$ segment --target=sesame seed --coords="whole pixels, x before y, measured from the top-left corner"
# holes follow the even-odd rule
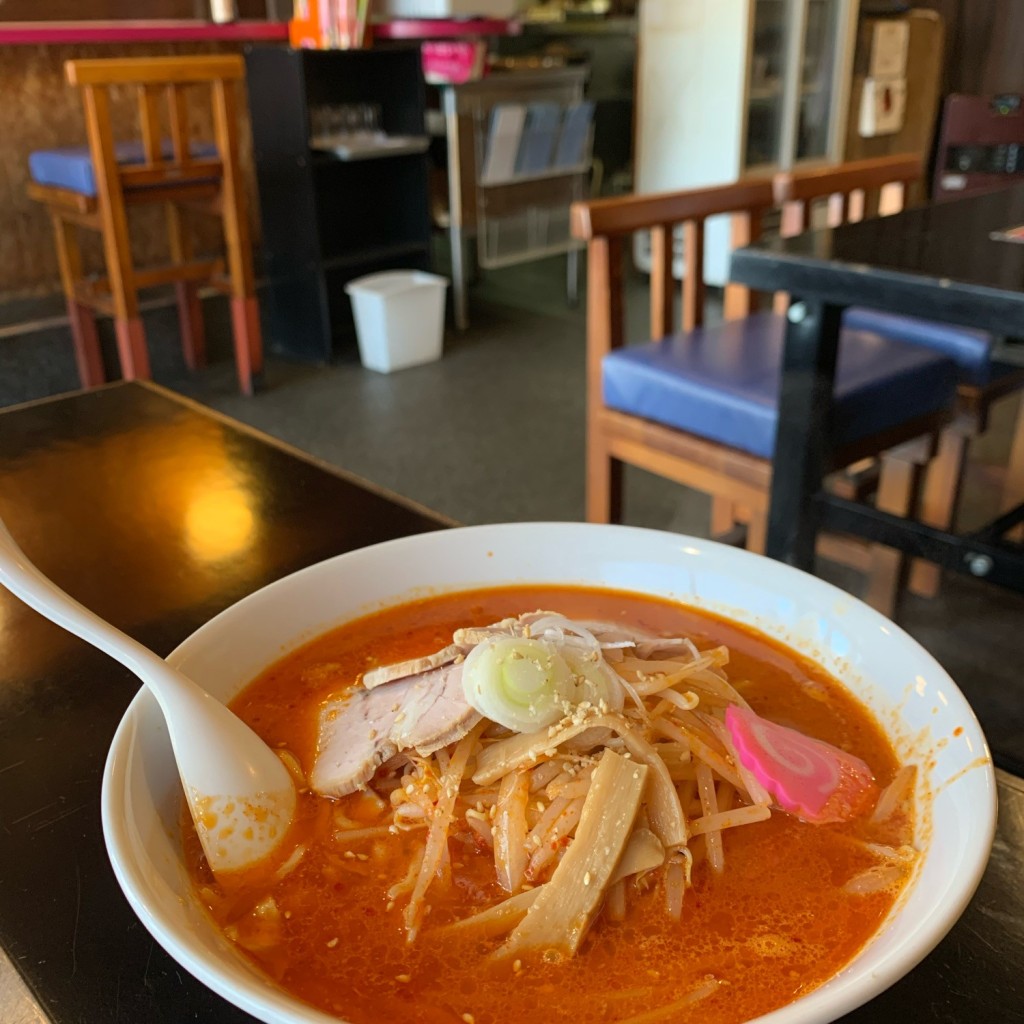
[[[395,906],[395,901],[391,899],[386,906],[386,910],[389,912],[393,910]]]
[[[591,882],[591,875],[589,871],[584,873],[583,882],[585,886],[589,886]]]
[[[326,943],[327,947],[333,949],[338,945],[339,940],[336,936]]]
[[[469,1013],[463,1013],[461,1019],[467,1024],[475,1024],[475,1019],[473,1015]]]
[[[411,975],[407,974],[400,974],[396,976],[396,980],[402,983],[407,983],[411,981]]]
[[[355,855],[357,859],[364,862],[369,860],[369,856],[363,853],[359,853]]]
[[[350,850],[346,850],[343,856],[347,859],[355,859],[355,853]]]
[[[520,959],[516,959],[513,964],[513,970],[516,974],[522,970],[522,962]]]

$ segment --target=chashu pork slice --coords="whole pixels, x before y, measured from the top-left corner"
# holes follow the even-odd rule
[[[462,682],[463,663],[432,669],[408,680],[409,685],[392,734],[400,750],[413,748],[422,756],[427,756],[439,749],[459,740],[475,726],[481,717],[465,700]]]
[[[367,689],[372,689],[385,684],[424,673],[431,669],[454,662],[462,652],[461,648],[453,644],[435,653],[406,661],[373,669],[365,673],[362,680],[363,686]]]
[[[424,756],[460,739],[480,720],[480,716],[465,700],[462,687],[462,663],[437,668],[369,690],[357,687],[339,698],[326,702],[321,709],[316,760],[310,778],[311,788],[322,796],[339,797],[355,791],[368,783],[379,766],[397,753],[411,748]]]

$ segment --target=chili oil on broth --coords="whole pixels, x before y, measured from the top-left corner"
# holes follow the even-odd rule
[[[433,931],[507,898],[495,881],[492,853],[458,817],[450,835],[452,886],[430,888],[430,912],[416,943],[407,943],[400,902],[389,910],[387,889],[406,875],[424,836],[423,830],[339,845],[330,837],[333,810],[369,826],[381,820],[372,802],[357,794],[334,801],[307,794],[302,798],[300,828],[314,840],[296,870],[274,885],[261,881],[224,894],[213,884],[194,834],[186,838],[186,855],[200,894],[219,926],[246,946],[239,949],[291,994],[329,1013],[359,1024],[389,1019],[410,1024],[457,1024],[469,1013],[476,1024],[578,1021],[613,1022],[672,1003],[712,976],[723,982],[717,992],[670,1021],[735,1024],[777,1008],[821,985],[853,958],[889,912],[898,893],[846,894],[841,885],[875,863],[858,840],[887,841],[860,821],[839,825],[810,825],[778,812],[768,820],[723,832],[725,872],[715,876],[703,861],[697,865],[679,923],[667,917],[661,880],[632,895],[624,922],[598,919],[575,958],[552,964],[535,957],[520,970],[488,956],[501,940],[465,940]],[[319,637],[266,669],[231,705],[267,742],[295,753],[307,775],[316,756],[318,706],[368,669],[438,650],[459,626],[482,625],[529,610],[546,607],[580,619],[618,620],[665,635],[689,635],[701,648],[725,643],[730,649],[729,678],[757,713],[854,752],[869,764],[880,787],[889,784],[898,766],[892,747],[870,713],[820,667],[747,627],[667,601],[623,592],[551,587],[510,587],[433,597],[371,615]],[[279,912],[263,924],[251,911],[270,895]]]

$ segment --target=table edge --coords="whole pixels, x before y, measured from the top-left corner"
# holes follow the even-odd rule
[[[169,399],[199,414],[204,415],[317,468],[426,518],[436,521],[440,527],[457,528],[464,524],[417,501],[400,494],[330,462],[196,400],[151,381],[117,382],[123,384],[136,384],[144,389]]]
[[[130,381],[118,380],[90,388],[83,388],[31,400],[0,408],[0,415],[22,411],[84,395],[123,388],[138,387],[172,401],[192,411],[245,434],[260,442],[343,480],[420,516],[433,521],[441,528],[455,528],[465,525],[445,514],[429,508],[421,503],[391,490],[312,454],[187,396],[183,395],[153,381],[141,380]]]
[[[736,250],[731,254],[728,281],[758,290],[790,292],[795,298],[812,298],[844,307],[861,306],[988,330],[994,334],[1024,334],[1024,292],[1014,293],[989,286],[950,280],[946,286],[938,278],[920,276],[896,270],[841,260],[780,253],[763,248],[756,244]],[[951,315],[945,307],[950,298],[962,298],[972,295],[993,306],[992,312]],[[878,296],[858,296],[859,284],[865,280],[864,268],[870,269],[872,282],[875,286],[900,288],[904,293],[899,300],[880,301]],[[799,282],[780,280],[784,276],[794,277],[808,274],[830,275],[833,279],[824,286],[800,286]],[[937,303],[942,307],[942,313],[936,313]],[[908,309],[908,298],[915,309]]]

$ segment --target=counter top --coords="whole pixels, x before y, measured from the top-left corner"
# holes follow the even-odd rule
[[[375,38],[397,40],[440,39],[494,35],[518,35],[521,31],[521,24],[514,19],[482,18],[457,19],[453,18],[434,19],[393,19],[372,24]]]
[[[222,24],[193,20],[130,20],[108,21],[97,20],[72,22],[49,21],[0,23],[0,45],[111,44],[194,41],[288,41],[288,25],[282,22],[242,21]]]

